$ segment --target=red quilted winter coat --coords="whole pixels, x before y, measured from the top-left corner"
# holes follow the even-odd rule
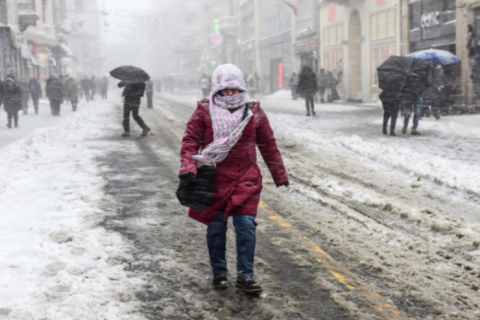
[[[267,117],[259,102],[250,102],[249,105],[253,115],[236,145],[231,149],[225,160],[217,165],[213,182],[214,203],[212,207],[203,211],[189,209],[189,217],[207,225],[214,220],[221,210],[226,206],[225,219],[229,216],[242,215],[256,215],[262,188],[262,176],[257,163],[256,146],[258,146],[263,158],[269,169],[276,184],[280,184],[288,181],[288,176],[272,130]],[[193,156],[213,142],[213,133],[212,122],[209,109],[209,101],[205,99],[199,102],[187,125],[182,143],[181,154],[181,166],[179,174],[190,172],[196,174],[197,166]]]

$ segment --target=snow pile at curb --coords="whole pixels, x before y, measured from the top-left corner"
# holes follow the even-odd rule
[[[358,136],[342,137],[335,140],[345,147],[359,154],[367,157],[371,159],[412,173],[417,176],[423,177],[444,185],[480,195],[480,169],[477,167],[431,155],[427,155],[415,152],[414,150],[402,147],[393,147],[381,144],[366,141]]]
[[[95,161],[110,146],[94,139],[103,136],[109,127],[114,106],[107,103],[97,103],[79,107],[80,111],[61,120],[57,127],[39,129],[23,139],[11,144],[0,151],[0,214],[2,221],[2,231],[0,237],[0,319],[138,319],[134,314],[137,308],[133,294],[135,283],[128,278],[121,261],[128,260],[127,247],[120,236],[97,226],[107,214],[100,206],[110,200],[103,197],[104,182]]]
[[[279,90],[272,94],[265,97],[268,99],[292,99],[292,95],[291,90]]]

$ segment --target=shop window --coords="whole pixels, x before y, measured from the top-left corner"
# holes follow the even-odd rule
[[[395,36],[395,31],[396,21],[395,16],[396,12],[392,10],[390,11],[388,11],[387,28],[387,36]]]
[[[324,32],[324,37],[323,41],[324,45],[330,45],[329,33],[329,29],[325,29]]]
[[[343,38],[343,26],[338,26],[337,29],[337,43],[340,44],[341,44],[341,42]]]
[[[343,51],[341,50],[337,50],[329,52],[328,52],[324,54],[324,67],[323,67],[328,73],[328,71],[332,71],[332,72],[336,78],[338,77],[338,73],[341,71],[343,74]]]
[[[371,16],[370,23],[370,36],[371,40],[374,40],[378,38],[377,28],[378,26],[378,15],[375,14]]]
[[[337,44],[336,33],[336,28],[331,28],[329,29],[330,37],[330,44]]]
[[[390,57],[390,56],[395,54],[395,46],[393,45],[388,45],[390,46],[386,46],[374,48],[371,49],[371,85],[373,86],[377,86],[378,84],[377,72],[377,68]]]
[[[387,34],[386,25],[386,12],[382,12],[378,14],[378,38],[385,38]]]

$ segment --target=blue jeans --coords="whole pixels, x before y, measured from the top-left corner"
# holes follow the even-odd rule
[[[237,259],[237,279],[244,279],[253,278],[254,257],[256,241],[256,228],[255,215],[240,215],[238,216],[233,216],[233,222],[235,229],[236,237]],[[224,211],[222,210],[215,220],[207,227],[207,242],[212,270],[215,277],[228,274],[226,256],[226,242],[227,220],[223,221]]]
[[[409,121],[414,107],[414,109],[413,128],[417,128],[418,126],[422,110],[423,100],[423,98],[419,98],[417,102],[415,103],[408,101],[405,102],[404,125],[408,126]]]

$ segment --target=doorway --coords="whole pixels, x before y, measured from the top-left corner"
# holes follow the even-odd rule
[[[349,48],[349,100],[360,101],[362,100],[362,58],[361,23],[360,16],[358,10],[353,10],[350,16],[349,27],[349,41],[348,39]]]

